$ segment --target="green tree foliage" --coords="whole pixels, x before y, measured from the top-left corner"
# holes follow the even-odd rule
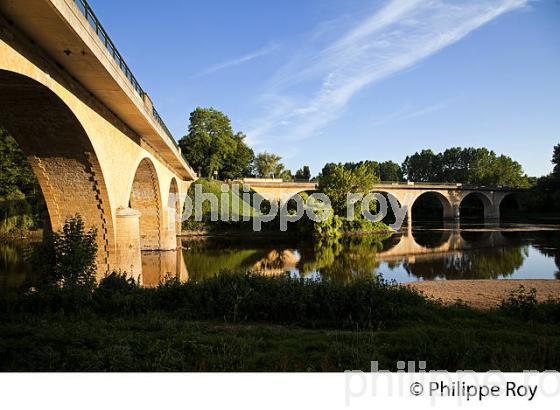
[[[285,169],[279,174],[279,178],[286,182],[293,181],[294,177],[292,174],[291,170],[287,169]]]
[[[403,173],[400,165],[392,161],[387,161],[379,163],[379,176],[381,181],[396,182],[403,180]]]
[[[423,150],[420,152],[406,157],[402,165],[403,172],[409,181],[422,182],[433,181],[439,178],[439,172],[437,160],[437,156],[430,150]]]
[[[302,168],[297,170],[295,175],[295,179],[308,181],[311,179],[311,175],[310,171],[309,166],[306,165]]]
[[[560,143],[553,148],[553,153],[552,162],[554,165],[553,173],[558,176],[560,176]]]
[[[24,194],[33,194],[38,188],[37,181],[27,160],[25,155],[19,147],[13,137],[5,130],[0,127],[0,197],[6,197],[16,192],[20,192]]]
[[[233,155],[227,158],[227,159],[223,166],[221,173],[222,178],[229,179],[233,179],[248,175],[251,173],[250,168],[250,164],[252,163],[254,156],[253,150],[245,143],[246,136],[240,132],[234,135]]]
[[[331,204],[336,215],[345,216],[347,211],[347,193],[365,193],[369,192],[374,184],[379,182],[379,166],[376,162],[370,161],[363,161],[356,163],[348,163],[344,164],[329,163],[324,166],[319,177],[319,184],[318,189],[329,197]]]
[[[259,177],[271,177],[292,179],[291,172],[285,169],[285,166],[281,162],[282,158],[276,154],[265,152],[259,154],[255,157],[253,165],[255,173]]]
[[[23,151],[19,147],[13,137],[5,130],[0,127],[0,232],[7,233],[17,230],[37,228],[40,224],[40,217],[45,208],[43,197],[37,181]]]
[[[454,147],[437,154],[429,150],[423,150],[405,158],[401,168],[407,180],[417,182],[457,182],[469,184],[494,186],[495,185],[522,187],[528,186],[528,179],[519,163],[504,155],[497,156],[494,152],[484,148],[466,148]]]
[[[554,166],[553,172],[548,175],[539,178],[530,191],[529,191],[522,196],[522,202],[527,210],[535,212],[553,212],[557,213],[560,208],[560,144],[557,144],[553,149],[552,162]]]
[[[197,107],[190,115],[190,123],[187,135],[180,140],[179,144],[185,158],[193,168],[204,176],[211,177],[217,171],[219,178],[236,178],[245,175],[253,158],[253,150],[245,144],[245,135],[239,132],[234,134],[230,120],[225,114],[213,108],[205,108]]]
[[[65,287],[81,287],[90,289],[95,286],[97,245],[96,240],[97,230],[93,228],[86,232],[84,222],[81,216],[77,215],[66,220],[62,230],[46,236],[42,246],[38,248],[32,256],[32,264],[44,273],[47,282],[60,284]]]

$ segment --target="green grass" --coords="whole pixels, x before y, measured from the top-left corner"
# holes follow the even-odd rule
[[[215,195],[218,199],[219,209],[221,209],[222,195],[221,187],[225,182],[218,180],[212,180],[200,178],[191,185],[188,192],[189,196],[194,200],[195,185],[200,185],[203,193],[210,193]],[[250,203],[245,202],[242,197],[243,192],[240,185],[240,196],[233,193],[230,185],[230,189],[227,193],[227,199],[229,206],[230,214],[232,214],[234,205],[236,205],[239,211],[238,215],[241,217],[246,216],[251,217],[254,213]],[[210,206],[208,201],[206,201],[202,204],[203,214],[210,213]],[[253,194],[254,190],[249,193]]]
[[[21,316],[0,323],[0,370],[7,371],[317,371],[370,370],[370,361],[377,360],[382,369],[395,370],[398,360],[425,360],[429,369],[455,370],[464,369],[483,371],[494,369],[508,371],[560,369],[560,332],[556,326],[539,326],[524,329],[520,324],[512,328],[511,323],[490,324],[451,322],[446,325],[412,324],[389,330],[362,330],[312,329],[256,323],[188,322],[163,313],[133,317],[103,318],[95,316],[55,315]]]
[[[535,293],[520,290],[505,301],[500,308],[488,311],[475,310],[463,305],[446,306],[427,300],[411,289],[373,280],[361,280],[347,284],[296,280],[285,277],[263,277],[246,274],[224,274],[197,282],[180,283],[172,281],[153,288],[139,288],[119,275],[110,275],[93,291],[76,288],[46,287],[35,292],[0,294],[0,370],[9,371],[316,371],[369,370],[371,361],[378,361],[382,369],[395,370],[397,361],[426,361],[428,369],[439,370],[560,370],[560,301],[537,303]]]

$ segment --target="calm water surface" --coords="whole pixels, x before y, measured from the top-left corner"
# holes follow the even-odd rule
[[[459,225],[427,225],[383,237],[357,237],[322,243],[264,238],[223,238],[183,240],[183,249],[175,252],[143,252],[143,283],[148,286],[157,285],[163,278],[173,276],[185,280],[201,280],[222,271],[250,271],[266,275],[276,275],[288,272],[293,276],[318,279],[327,278],[346,282],[356,278],[381,274],[385,279],[405,282],[423,280],[468,279],[560,279],[560,225],[546,225],[503,224],[499,226],[463,224]],[[24,255],[30,244],[16,243],[0,243],[0,287],[15,287],[34,280],[30,266],[25,261]]]

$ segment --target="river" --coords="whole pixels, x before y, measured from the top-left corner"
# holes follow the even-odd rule
[[[532,224],[517,224],[483,225],[463,224],[441,224],[419,225],[410,231],[405,230],[394,235],[354,237],[322,243],[265,237],[219,237],[200,239],[182,239],[182,249],[175,252],[143,252],[143,285],[154,286],[167,277],[176,277],[182,280],[201,280],[222,271],[250,271],[265,275],[276,275],[288,272],[291,276],[318,279],[326,278],[346,282],[361,277],[380,275],[387,280],[401,283],[425,280],[480,279],[560,279],[560,225]],[[35,282],[38,278],[24,258],[31,244],[20,242],[0,243],[0,288],[15,287]]]

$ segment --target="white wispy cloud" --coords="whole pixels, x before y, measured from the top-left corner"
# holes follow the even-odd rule
[[[321,27],[319,32],[312,35],[309,43],[294,52],[294,57],[278,70],[271,80],[261,102],[264,107],[272,107],[265,112],[248,133],[249,141],[256,144],[279,138],[295,140],[317,135],[324,126],[338,118],[354,95],[365,88],[415,64],[463,38],[473,31],[503,14],[526,5],[529,0],[410,0],[406,1],[392,0],[379,9],[357,22],[353,20],[351,27],[334,36]],[[436,106],[408,115],[412,118],[441,108]],[[338,23],[329,22],[328,27],[340,28]]]
[[[213,65],[202,71],[189,77],[192,79],[198,78],[212,73],[248,62],[272,53],[279,46],[275,44],[271,44],[257,50],[236,58],[223,62]]]

